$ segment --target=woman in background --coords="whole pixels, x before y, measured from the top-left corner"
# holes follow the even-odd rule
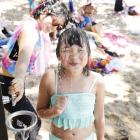
[[[11,113],[22,110],[27,110],[33,112],[37,115],[37,114],[34,108],[28,99],[25,94],[25,78],[27,74],[27,72],[31,73],[38,72],[37,70],[36,72],[36,64],[38,60],[39,54],[40,56],[40,51],[43,46],[43,45],[49,47],[48,44],[46,37],[46,34],[50,32],[54,24],[57,28],[57,26],[62,25],[62,27],[65,21],[66,15],[67,14],[63,11],[59,11],[57,14],[58,11],[54,12],[56,9],[51,8],[55,5],[53,5],[48,2],[43,2],[36,8],[32,11],[32,14],[34,18],[31,18],[23,22],[22,23],[21,25],[17,27],[14,33],[10,39],[7,45],[8,45],[7,50],[4,54],[2,58],[2,65],[0,69],[0,82],[4,84],[1,85],[2,96],[9,96],[10,98],[14,97],[14,101],[4,105],[5,108]],[[35,127],[31,132],[29,137],[28,140],[36,140],[36,137],[41,126],[41,121],[38,116],[38,121]],[[21,122],[30,124],[30,120],[26,117],[23,116],[19,118]],[[14,127],[17,127],[18,123],[16,118],[14,124]],[[18,133],[16,136],[16,140],[20,139]],[[49,10],[50,7],[52,11]],[[44,60],[47,61],[49,60]]]

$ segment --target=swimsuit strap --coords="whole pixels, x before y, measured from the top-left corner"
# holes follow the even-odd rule
[[[53,94],[57,95],[58,89],[58,70],[56,69],[54,70],[55,74],[55,93]]]
[[[96,77],[94,81],[91,85],[90,90],[89,88],[89,93],[90,93],[95,85],[98,78]]]

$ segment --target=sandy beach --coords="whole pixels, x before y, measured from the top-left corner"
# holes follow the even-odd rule
[[[106,121],[105,130],[105,140],[140,140],[140,84],[139,80],[140,76],[140,27],[138,27],[140,24],[140,16],[134,17],[126,15],[116,15],[113,10],[114,6],[114,0],[93,0],[98,12],[97,11],[96,21],[101,22],[105,25],[103,25],[104,32],[111,32],[115,33],[116,32],[122,35],[126,38],[130,40],[129,45],[125,47],[121,53],[123,52],[124,56],[119,60],[123,63],[123,68],[118,72],[109,73],[104,75],[106,85],[105,102],[105,123]],[[6,26],[9,30],[13,31],[14,27],[20,23],[20,21],[28,17],[29,17],[29,8],[28,4],[26,0],[0,0],[0,26]],[[26,89],[27,95],[35,107],[36,106],[36,102],[38,91],[38,86],[40,77],[28,76],[26,80]],[[47,137],[49,129],[49,120],[42,120],[43,124],[39,135],[44,135],[43,140]],[[128,4],[135,4],[140,5],[140,0],[127,0]],[[9,131],[10,140],[13,140],[13,134]],[[103,42],[107,45],[109,43]],[[139,33],[135,31],[139,31]]]

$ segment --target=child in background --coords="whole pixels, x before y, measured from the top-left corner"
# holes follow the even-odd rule
[[[96,140],[95,134],[96,132],[97,140],[104,140],[104,89],[105,91],[103,79],[101,75],[88,69],[88,62],[90,55],[90,48],[89,44],[88,39],[85,32],[78,28],[69,28],[62,33],[59,38],[56,50],[56,54],[58,59],[60,63],[56,69],[50,68],[42,77],[39,88],[39,94],[37,104],[37,111],[40,117],[47,119],[52,119],[51,125],[50,140]],[[93,129],[95,126],[95,130]]]
[[[97,11],[95,7],[91,1],[87,2],[80,8],[81,15],[83,16],[83,18],[80,23],[80,28],[83,29],[84,29],[91,32],[95,33],[99,35],[101,35],[103,30],[102,27],[102,23],[99,22],[97,23],[94,18],[95,18],[95,17],[97,13]]]

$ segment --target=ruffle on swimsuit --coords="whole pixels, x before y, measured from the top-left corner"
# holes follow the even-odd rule
[[[89,126],[93,124],[94,118],[93,114],[95,102],[95,95],[91,93],[69,93],[65,94],[53,95],[51,99],[51,104],[54,105],[55,105],[56,99],[56,97],[61,95],[62,96],[66,96],[68,97],[68,101],[67,106],[64,111],[60,116],[53,118],[53,120],[52,120],[55,125],[60,128],[60,127],[64,127],[64,130],[68,129],[79,128],[84,128]]]

